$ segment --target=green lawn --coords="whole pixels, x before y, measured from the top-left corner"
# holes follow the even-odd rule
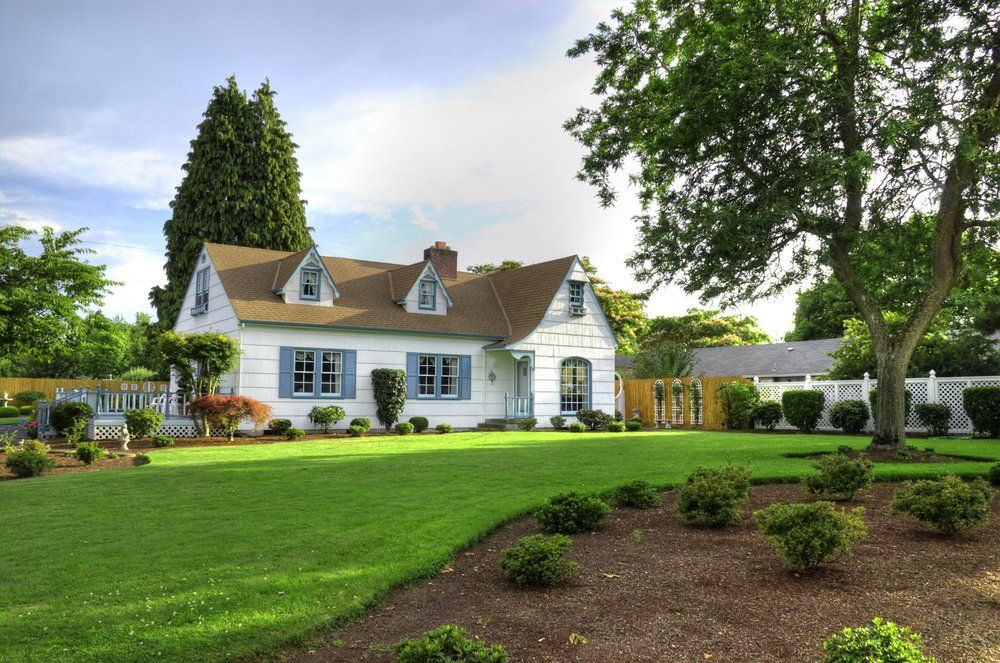
[[[20,424],[22,419],[21,415],[14,417],[0,417],[0,425]]]
[[[789,479],[808,469],[809,460],[784,458],[782,453],[865,445],[862,437],[676,432],[627,434],[487,433],[375,438],[249,446],[156,450],[149,465],[125,470],[0,482],[0,532],[4,532],[0,566],[0,660],[213,660],[269,650],[364,610],[394,586],[440,568],[450,555],[501,523],[565,489],[602,490],[639,477],[663,486],[680,481],[694,465],[750,461],[757,481]],[[947,465],[881,465],[875,470],[883,476],[924,474],[945,469],[962,473],[985,473],[984,463],[965,462]],[[1000,458],[1000,441],[933,440],[937,452]]]

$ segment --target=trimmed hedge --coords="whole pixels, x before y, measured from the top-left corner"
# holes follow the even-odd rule
[[[330,428],[345,418],[346,414],[343,408],[337,405],[327,405],[323,406],[316,406],[311,409],[308,415],[310,422],[315,426],[322,427],[324,433],[328,433]]]
[[[841,633],[829,637],[822,645],[826,653],[821,663],[855,663],[871,661],[878,661],[888,663],[932,663],[935,659],[922,654],[920,636],[904,627],[900,628],[896,624],[875,617],[871,625],[844,629]]]
[[[409,419],[409,423],[413,425],[414,432],[421,433],[428,429],[429,425],[429,422],[427,418],[422,416],[414,416]]]
[[[56,460],[44,452],[28,448],[24,448],[8,455],[5,461],[5,467],[17,477],[29,477],[38,476],[54,468]]]
[[[610,432],[615,433],[625,432],[626,427],[625,422],[621,421],[613,421],[608,424],[607,430]]]
[[[645,481],[641,480],[637,480],[621,485],[612,492],[612,499],[619,505],[625,507],[641,509],[647,509],[656,506],[660,501],[660,496],[658,492],[652,485]]]
[[[820,420],[825,402],[824,393],[819,390],[796,390],[792,391],[785,391],[782,395],[782,410],[786,421],[806,434],[814,431]]]
[[[537,534],[521,538],[518,545],[503,550],[500,565],[512,581],[522,586],[547,587],[561,583],[573,576],[578,571],[578,563],[564,559],[564,555],[573,542],[570,537],[559,534],[548,536]]]
[[[818,470],[818,474],[803,475],[802,481],[806,488],[813,493],[837,495],[847,500],[852,500],[857,492],[865,490],[871,486],[874,480],[871,468],[871,463],[862,459],[852,459],[843,453],[836,453],[825,456],[816,462],[813,467]]]
[[[853,543],[867,536],[867,529],[863,519],[864,508],[860,507],[847,511],[840,510],[831,502],[819,501],[810,503],[774,504],[754,513],[754,517],[761,532],[781,554],[790,568],[802,572],[806,572],[851,552]]]
[[[363,417],[358,417],[351,420],[350,427],[358,427],[362,428],[365,433],[369,431],[372,427],[372,423],[370,419]]]
[[[396,424],[394,428],[395,432],[399,435],[408,435],[414,432],[414,427],[412,423],[406,422],[401,422]]]
[[[760,403],[754,408],[753,417],[755,424],[763,427],[772,432],[783,417],[781,405],[778,401],[765,401]]]
[[[556,416],[550,417],[549,421],[553,428],[557,430],[563,430],[566,426],[566,418],[557,414]]]
[[[518,427],[521,431],[528,432],[533,431],[537,424],[537,419],[533,417],[526,417],[518,420]]]
[[[6,418],[19,417],[21,413],[19,407],[13,406],[4,406],[0,408],[0,418]]]
[[[150,409],[127,410],[124,416],[127,428],[131,436],[135,438],[148,438],[154,435],[158,431],[164,420],[164,415],[157,411]]]
[[[435,428],[439,433],[444,434],[451,433],[453,430],[453,425],[446,423],[439,423]]]
[[[352,425],[348,427],[348,432],[351,436],[356,437],[360,437],[365,435],[367,431],[365,427],[358,425]]]
[[[50,412],[49,422],[57,431],[62,432],[73,427],[81,421],[86,422],[94,413],[92,408],[88,403],[74,401],[60,404],[53,407]]]
[[[963,391],[963,405],[966,412],[972,421],[974,430],[980,432],[988,433],[990,437],[1000,437],[1000,387],[985,386],[968,388]]]
[[[163,435],[157,435],[152,438],[152,446],[156,448],[160,448],[172,446],[174,445],[174,440],[171,436]]]
[[[613,416],[598,409],[581,409],[576,412],[576,417],[578,421],[583,423],[591,430],[597,430],[602,428],[606,428],[613,419]]]
[[[713,527],[723,527],[737,520],[741,515],[743,506],[747,500],[751,473],[749,467],[729,465],[721,468],[695,468],[682,484],[677,489],[677,511],[682,520],[689,524],[698,524]]]
[[[18,392],[14,395],[13,400],[16,405],[34,406],[40,401],[44,400],[46,396],[44,392],[33,390],[26,390],[24,391]]]
[[[908,514],[947,536],[953,536],[962,530],[981,526],[988,523],[993,492],[987,482],[980,478],[967,483],[953,475],[947,475],[939,479],[917,481],[895,491],[890,502],[890,510],[894,513]]]
[[[278,435],[285,435],[292,427],[292,423],[290,419],[277,418],[270,421],[268,425],[269,429],[274,433]]]
[[[534,514],[544,532],[555,534],[572,534],[593,531],[597,529],[601,522],[611,511],[610,507],[597,496],[575,492],[570,492],[555,496],[549,499],[548,503],[536,509]]]
[[[580,422],[572,422],[568,428],[570,432],[581,433],[585,432],[586,428],[584,424]]]
[[[399,419],[405,406],[407,391],[407,378],[406,371],[401,369],[378,368],[371,371],[371,375],[373,394],[376,405],[376,416],[384,428],[388,431]]]
[[[942,436],[947,435],[951,416],[951,408],[947,405],[936,403],[917,404],[914,408],[915,413],[923,426],[928,430],[929,435],[934,436]]]
[[[857,434],[862,432],[865,428],[869,419],[869,408],[863,400],[841,400],[832,405],[829,416],[831,424],[849,434]]]
[[[304,430],[296,427],[288,429],[285,434],[286,438],[293,441],[298,440],[304,438],[306,434]]]

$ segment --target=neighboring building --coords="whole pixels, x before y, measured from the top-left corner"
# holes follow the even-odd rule
[[[214,244],[203,245],[174,329],[180,332],[218,331],[237,339],[242,352],[238,370],[224,380],[224,388],[262,401],[273,407],[273,417],[289,418],[296,427],[310,428],[306,414],[316,405],[336,403],[345,409],[348,419],[361,416],[376,420],[370,373],[375,368],[397,368],[407,371],[408,393],[403,418],[425,415],[432,426],[444,422],[466,429],[491,420],[534,416],[546,427],[550,416],[562,414],[570,419],[580,407],[613,411],[615,339],[578,257],[572,256],[485,276],[457,271],[458,254],[441,241],[425,250],[421,261],[406,265],[321,256],[315,247],[296,253]]]
[[[815,378],[825,375],[832,368],[833,359],[830,353],[840,347],[841,338],[753,345],[692,348],[696,363],[691,375],[704,377],[727,376],[759,377],[762,382],[789,381],[801,381],[807,374]],[[631,368],[633,358],[618,354],[616,358],[616,370],[623,372]]]

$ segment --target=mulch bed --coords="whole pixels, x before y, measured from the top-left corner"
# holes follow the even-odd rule
[[[864,459],[874,463],[889,463],[902,464],[915,463],[919,464],[932,463],[955,463],[976,460],[986,462],[990,462],[989,458],[980,458],[942,454],[918,450],[911,447],[906,456],[898,457],[895,451],[890,450],[874,449],[857,450],[845,454],[853,459]],[[785,457],[796,458],[819,459],[834,453],[825,451],[813,453],[793,453],[785,454]]]
[[[719,531],[682,526],[676,517],[673,494],[667,493],[658,509],[639,511],[616,509],[600,532],[575,536],[568,557],[580,562],[581,574],[567,585],[548,590],[524,590],[507,583],[497,566],[502,549],[537,531],[533,519],[525,518],[505,526],[463,554],[434,579],[394,592],[369,615],[331,632],[315,648],[285,651],[278,658],[293,661],[391,661],[390,645],[445,623],[457,624],[483,640],[505,644],[514,661],[812,661],[822,657],[821,641],[846,626],[866,624],[876,615],[909,626],[922,635],[926,652],[943,661],[1000,661],[1000,499],[994,501],[991,525],[949,541],[909,519],[887,515],[887,503],[895,485],[878,485],[861,500],[870,535],[855,547],[855,552],[811,576],[801,577],[787,570],[772,547],[755,530],[750,521]],[[798,486],[765,486],[751,489],[750,510],[778,501],[805,501],[811,498]],[[570,634],[583,636],[585,644],[570,644]],[[641,529],[641,544],[632,534]]]
[[[46,472],[43,476],[50,476],[70,474],[93,471],[113,470],[140,465],[146,463],[147,459],[124,453],[118,458],[111,458],[105,457],[94,462],[90,465],[86,465],[74,457],[63,457],[62,451],[53,451],[51,454],[57,463],[51,471]],[[0,480],[9,480],[18,479],[3,465],[7,455],[0,452]]]

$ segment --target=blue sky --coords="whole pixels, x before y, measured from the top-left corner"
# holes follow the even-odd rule
[[[604,276],[621,288],[635,285],[623,263],[632,250],[636,204],[627,194],[615,208],[600,209],[590,189],[573,178],[582,152],[560,127],[575,108],[588,103],[595,65],[563,55],[574,39],[585,34],[618,3],[605,2],[333,2],[283,1],[65,2],[0,0],[0,221],[33,227],[90,228],[85,237],[114,279],[124,282],[106,301],[105,312],[128,315],[147,309],[146,292],[162,279],[162,225],[191,140],[213,87],[234,73],[243,87],[252,90],[266,77],[278,93],[277,104],[297,143],[308,220],[323,253],[412,263],[432,240],[445,240],[458,250],[461,266],[511,257],[531,262],[573,253],[591,256]],[[790,326],[791,295],[743,309],[757,315],[769,334],[781,334]],[[670,287],[653,296],[651,314],[678,314],[698,301]]]

